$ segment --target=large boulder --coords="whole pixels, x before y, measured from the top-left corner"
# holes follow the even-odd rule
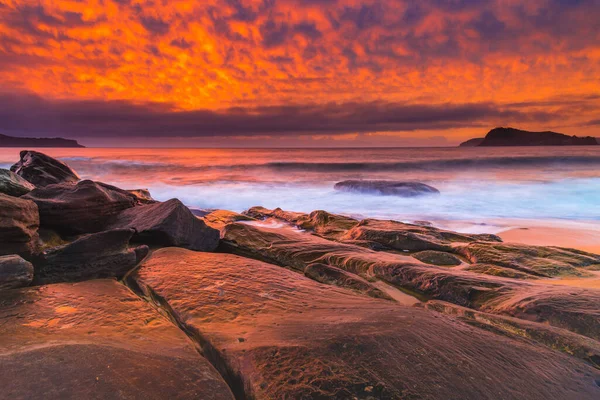
[[[77,183],[80,179],[76,172],[72,170],[69,166],[62,162],[37,151],[25,150],[20,152],[20,160],[9,169],[19,175],[34,185],[40,187],[46,186],[51,184],[64,183]]]
[[[71,243],[51,249],[43,253],[40,261],[36,263],[35,284],[45,284],[69,281],[69,282],[101,278],[115,277],[120,278],[137,265],[145,258],[149,250],[147,246],[140,246],[136,248],[128,248],[129,241],[135,232],[130,229],[120,229],[85,235]]]
[[[17,255],[9,255],[7,256],[0,256],[0,290],[7,289],[17,288],[29,285],[32,281],[33,277],[34,269],[32,264]]]
[[[97,280],[71,284],[58,284],[5,291],[0,296],[0,368],[2,375],[0,382],[0,397],[8,399],[189,399],[232,400],[233,396],[228,386],[206,359],[200,355],[185,334],[146,302],[142,300],[121,284],[113,280]]]
[[[503,336],[421,308],[408,307],[386,300],[374,299],[345,290],[321,284],[292,271],[261,262],[225,254],[192,252],[182,249],[158,249],[127,281],[145,297],[164,309],[194,337],[222,374],[230,378],[230,386],[238,389],[237,398],[309,399],[314,398],[350,399],[447,398],[477,399],[486,398],[563,398],[596,399],[599,392],[595,379],[600,379],[600,371],[578,359],[512,336]]]
[[[414,197],[429,194],[440,194],[439,190],[429,185],[417,182],[386,181],[376,180],[348,180],[346,181],[339,182],[334,185],[335,190],[354,193],[362,193],[387,196]]]
[[[32,201],[3,194],[0,193],[0,255],[17,254],[28,257],[37,252],[38,244],[38,230],[40,221],[37,205]]]
[[[79,234],[97,232],[105,230],[105,226],[109,218],[128,208],[134,207],[137,203],[136,197],[132,194],[110,185],[89,180],[84,180],[74,184],[56,184],[36,189],[22,197],[33,201],[38,205],[41,225],[45,228],[50,228],[64,234]]]
[[[13,172],[9,170],[4,169],[0,169],[0,192],[8,195],[18,197],[28,193],[36,187],[30,183],[26,180]]]
[[[110,229],[134,228],[136,232],[132,240],[137,242],[152,245],[184,247],[191,250],[202,251],[214,251],[218,245],[220,236],[219,231],[208,226],[201,220],[192,214],[190,210],[177,199],[172,199],[165,202],[143,205],[123,211],[112,219],[109,225]]]

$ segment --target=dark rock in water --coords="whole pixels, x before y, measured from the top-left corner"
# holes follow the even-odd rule
[[[199,354],[186,335],[145,301],[139,298],[123,285],[113,280],[96,280],[72,284],[57,284],[6,291],[0,294],[0,314],[1,328],[0,343],[1,397],[14,400],[37,399],[59,400],[68,399],[186,399],[234,400],[230,389],[209,362]]]
[[[479,146],[483,147],[490,146],[576,146],[599,145],[595,137],[583,137],[571,136],[559,133],[549,131],[541,132],[532,132],[511,128],[495,128],[489,132]]]
[[[224,254],[190,252],[182,249],[169,248],[156,251],[141,267],[128,277],[128,281],[147,298],[168,309],[174,319],[191,332],[223,375],[229,378],[238,398],[275,399],[388,399],[411,398],[434,399],[459,398],[463,399],[500,398],[566,398],[595,399],[599,391],[594,381],[600,377],[600,372],[581,360],[515,337],[503,336],[421,308],[403,306],[392,302],[357,295],[350,291],[321,284],[292,271],[261,262]],[[312,235],[296,235],[322,242],[328,242]]]
[[[9,169],[19,175],[37,187],[43,187],[51,184],[66,183],[75,183],[80,180],[79,176],[69,167],[64,163],[42,153],[24,150],[20,154],[20,160]]]
[[[379,195],[406,197],[412,197],[430,194],[440,194],[439,190],[431,186],[422,183],[414,182],[382,181],[358,180],[350,180],[337,183],[333,186],[335,190],[358,193],[363,193]]]
[[[17,288],[29,285],[33,279],[34,269],[32,264],[17,255],[8,255],[6,256],[0,256],[0,290]]]
[[[459,146],[460,147],[476,147],[480,145],[484,140],[486,138],[473,138],[461,143]]]
[[[45,284],[61,282],[71,282],[101,278],[115,277],[119,279],[136,266],[145,258],[149,251],[148,246],[140,246],[136,248],[129,248],[128,244],[135,231],[128,229],[101,232],[82,236],[73,242],[47,251],[42,254],[41,259],[35,266],[35,284]]]
[[[26,258],[37,252],[38,244],[38,230],[40,221],[37,205],[32,201],[3,194],[0,194],[0,255],[18,254]]]
[[[148,189],[135,189],[131,190],[127,190],[125,191],[135,196],[139,204],[150,204],[158,202],[154,199],[153,199]]]
[[[41,148],[41,147],[64,148],[83,148],[84,146],[79,144],[76,140],[60,138],[40,138],[18,137],[14,137],[0,134],[0,147]]]
[[[103,183],[86,180],[73,184],[56,184],[36,189],[22,197],[34,201],[39,207],[41,226],[47,228],[51,228],[61,233],[70,234],[77,234],[97,232],[105,230],[105,226],[109,218],[128,208],[134,207],[137,203],[136,197],[126,191]]]
[[[4,169],[0,169],[0,193],[6,194],[12,196],[18,197],[24,195],[28,193],[36,187],[30,183],[26,180],[20,176],[9,170]]]
[[[134,228],[136,232],[133,238],[136,242],[153,245],[183,247],[191,250],[202,251],[214,251],[218,245],[220,236],[219,231],[208,226],[201,220],[192,214],[190,210],[177,199],[171,199],[166,202],[144,205],[126,210],[112,218],[109,225],[110,229]]]
[[[428,264],[443,266],[456,266],[462,263],[460,259],[454,255],[446,252],[435,251],[431,250],[427,250],[412,254],[412,256],[421,261]]]

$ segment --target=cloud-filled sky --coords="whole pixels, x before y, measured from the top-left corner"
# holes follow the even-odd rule
[[[64,136],[94,144],[129,143],[207,143],[227,145],[235,141],[248,144],[329,145],[452,144],[471,136],[481,136],[494,126],[509,125],[530,129],[552,129],[571,134],[600,136],[600,0],[202,0],[158,0],[22,1],[0,0],[0,133],[22,136]]]

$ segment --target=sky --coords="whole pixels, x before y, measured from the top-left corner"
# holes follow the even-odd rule
[[[495,126],[511,126],[532,130],[553,130],[578,136],[600,136],[600,0],[235,0],[158,0],[22,1],[0,0],[0,133],[17,136],[76,138],[86,145],[249,146],[451,146],[471,137],[481,137]]]

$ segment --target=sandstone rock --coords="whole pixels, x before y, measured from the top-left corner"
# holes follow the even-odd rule
[[[370,283],[357,275],[348,272],[341,269],[324,264],[318,263],[307,265],[304,271],[305,276],[317,281],[323,283],[354,290],[375,298],[391,299],[386,293],[375,287]]]
[[[124,286],[113,280],[98,280],[71,284],[58,284],[6,291],[0,295],[0,318],[2,329],[0,337],[0,366],[3,376],[0,382],[1,397],[13,399],[149,399],[234,399],[229,388],[206,359],[200,356],[185,334]]]
[[[0,255],[14,254],[18,254],[27,258],[37,252],[38,244],[38,239],[39,217],[37,205],[32,201],[6,195],[0,193]]]
[[[486,264],[491,264],[536,276],[544,277],[567,276],[587,276],[585,268],[593,266],[600,266],[600,255],[583,252],[578,250],[555,247],[533,246],[510,243],[472,243],[464,246],[457,247],[456,251],[473,263]]]
[[[52,228],[60,233],[69,234],[77,234],[97,232],[104,230],[108,219],[122,211],[136,205],[136,199],[134,195],[113,186],[88,180],[84,180],[74,184],[58,184],[36,189],[22,197],[34,201],[39,207],[41,225],[46,228]]]
[[[0,169],[0,193],[6,194],[8,195],[17,197],[26,194],[36,187],[23,178],[13,172],[9,170],[4,169]]]
[[[128,278],[133,286],[163,307],[201,343],[205,353],[229,380],[239,398],[366,398],[386,399],[409,398],[453,398],[476,399],[491,397],[506,398],[597,398],[598,388],[593,380],[600,378],[600,371],[573,357],[517,339],[511,339],[420,308],[402,306],[391,302],[357,295],[349,291],[320,284],[292,271],[260,262],[223,254],[198,253],[172,248],[159,250]]]
[[[80,180],[79,176],[69,167],[64,163],[51,157],[39,152],[25,150],[20,152],[20,160],[9,169],[19,175],[37,187],[43,187],[51,184],[64,183],[75,183]]]
[[[439,190],[431,186],[422,183],[414,182],[385,181],[371,180],[347,180],[335,184],[334,189],[339,191],[370,194],[390,196],[409,197],[414,197],[429,194],[440,194]]]
[[[456,266],[461,264],[462,262],[459,258],[449,253],[430,250],[427,250],[412,254],[413,257],[425,263],[434,265],[445,266]]]
[[[129,248],[128,244],[135,231],[128,229],[120,229],[85,235],[70,243],[47,251],[42,254],[42,260],[36,263],[35,284],[42,284],[79,281],[100,278],[116,277],[120,278],[137,265],[145,258],[149,250],[147,246],[142,246],[135,248]]]
[[[6,256],[0,256],[0,290],[17,288],[29,285],[32,282],[34,269],[32,264],[17,255],[8,255]]]
[[[219,242],[220,235],[218,230],[209,227],[201,220],[195,217],[188,208],[175,198],[165,202],[145,205],[126,210],[115,216],[109,223],[109,229],[118,229],[133,228],[136,232],[133,238],[136,242],[153,245],[182,247],[198,251],[211,251],[215,250]]]
[[[516,279],[539,279],[540,277],[536,275],[533,275],[513,269],[489,264],[473,264],[466,267],[465,270],[468,271],[483,274],[501,277]]]
[[[232,222],[245,221],[254,221],[255,219],[246,215],[240,214],[232,211],[224,210],[216,210],[207,214],[202,217],[205,223],[209,226],[216,229],[221,229],[226,225]]]
[[[131,190],[127,190],[125,191],[133,195],[134,195],[139,205],[140,204],[150,204],[158,202],[154,199],[153,199],[148,189],[135,189]]]

